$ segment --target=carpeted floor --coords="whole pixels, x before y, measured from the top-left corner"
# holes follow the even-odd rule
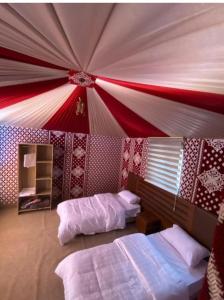
[[[61,280],[54,273],[57,264],[66,256],[72,252],[110,242],[120,236],[136,232],[135,224],[128,225],[126,229],[109,232],[92,236],[80,236],[75,238],[72,242],[65,246],[60,247],[57,237],[57,229],[59,220],[55,210],[51,211],[43,211],[18,215],[14,207],[9,209],[0,209],[0,299],[5,300],[63,300],[63,285]]]

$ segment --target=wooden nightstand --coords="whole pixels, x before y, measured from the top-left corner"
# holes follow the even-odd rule
[[[136,218],[136,226],[138,231],[142,233],[147,234],[154,233],[160,231],[161,227],[161,223],[159,219],[156,216],[149,212],[143,212],[139,214],[138,214]]]

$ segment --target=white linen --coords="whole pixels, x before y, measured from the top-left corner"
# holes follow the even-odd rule
[[[19,192],[19,196],[22,197],[34,195],[36,194],[36,189],[35,187],[31,187],[29,188],[24,188]]]
[[[112,243],[77,252],[70,255],[58,264],[55,273],[63,279],[64,287],[65,300],[122,300],[180,300],[185,300],[189,299],[188,290],[181,277],[172,265],[167,262],[149,239],[141,233],[130,235],[117,239]]]
[[[200,263],[204,258],[209,257],[210,253],[209,253],[208,249],[207,249],[194,239],[185,231],[180,227],[178,225],[174,224],[172,228],[164,229],[166,230],[161,231],[161,235],[177,250],[185,261],[190,267],[194,267]]]
[[[128,190],[124,190],[118,193],[118,195],[123,199],[130,204],[135,204],[140,202],[140,197],[137,195],[133,193]]]
[[[36,153],[30,153],[28,154],[24,154],[24,168],[29,168],[35,166],[36,166]]]
[[[82,233],[85,234],[92,234],[100,232],[105,232],[116,229],[123,229],[125,226],[125,208],[121,205],[119,201],[116,201],[116,195],[109,193],[103,194],[98,194],[91,197],[87,197],[69,200],[61,203],[57,206],[57,212],[60,218],[60,223],[58,231],[58,236],[60,244],[62,245],[66,243],[77,235]]]
[[[169,264],[171,264],[180,275],[182,279],[187,286],[189,291],[189,296],[195,296],[201,289],[204,277],[207,267],[207,261],[203,260],[195,267],[189,267],[184,260],[178,251],[162,237],[161,233],[149,234],[148,238],[154,245]]]

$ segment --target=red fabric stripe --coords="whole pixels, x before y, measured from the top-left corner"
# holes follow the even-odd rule
[[[61,67],[39,59],[23,54],[3,47],[0,47],[0,58],[8,59],[12,60],[26,63],[50,68],[62,70],[67,70],[67,68]]]
[[[30,98],[55,88],[68,82],[68,78],[61,78],[59,79],[55,79],[46,81],[31,83],[17,85],[11,86],[0,87],[0,109],[22,101]]]
[[[133,137],[163,136],[167,136],[166,134],[155,127],[143,119],[134,112],[118,101],[112,96],[107,92],[97,85],[94,86],[96,90],[115,118],[122,127],[127,134],[128,136]]]
[[[214,93],[195,91],[168,87],[152,85],[143,84],[112,79],[97,76],[102,80],[116,84],[122,86],[135,90],[148,94],[149,94],[167,99],[185,104],[201,108],[215,112],[224,114],[224,95]]]
[[[45,124],[43,128],[49,130],[54,130],[67,131],[81,133],[89,133],[88,113],[86,88],[79,86],[75,88],[75,89],[66,101],[50,120]],[[85,104],[85,110],[84,115],[76,115],[76,107],[79,96]]]

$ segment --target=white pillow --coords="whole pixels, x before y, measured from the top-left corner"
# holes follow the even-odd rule
[[[202,259],[207,258],[210,254],[210,252],[206,248],[201,245],[195,240],[186,232],[180,227],[178,225],[174,224],[172,228],[169,228],[162,231],[160,233],[179,253],[185,261],[188,266],[193,267],[194,267],[200,263]]]
[[[124,190],[120,192],[117,194],[127,202],[130,204],[135,204],[140,202],[140,197],[133,193],[127,190]]]

